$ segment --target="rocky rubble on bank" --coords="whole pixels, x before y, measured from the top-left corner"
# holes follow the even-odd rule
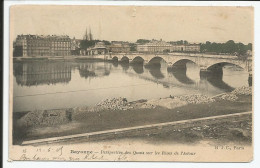
[[[174,109],[174,108],[183,106],[189,104],[194,104],[207,103],[214,102],[215,100],[205,95],[201,95],[198,94],[194,95],[178,96],[167,98],[153,99],[151,100],[139,102],[128,102],[126,98],[122,98],[122,97],[117,98],[107,99],[97,104],[93,107],[87,110],[91,112],[105,110],[126,110],[135,108],[151,108],[162,107],[170,109]]]
[[[99,102],[101,103],[96,104],[96,108],[99,110],[126,110],[134,108],[128,103],[128,102],[126,98],[119,97],[119,98],[106,99],[106,100]]]
[[[197,104],[206,103],[210,103],[215,101],[216,100],[212,98],[205,95],[197,94],[192,95],[178,96],[176,96],[176,97],[183,101],[185,101],[190,104]]]
[[[154,108],[159,106],[162,107],[170,109],[173,109],[177,107],[183,106],[187,104],[187,102],[179,99],[179,98],[175,97],[177,98],[171,98],[155,99],[149,100],[145,103],[144,103],[139,107],[142,108]]]
[[[230,92],[236,95],[252,95],[252,87],[248,87],[242,86],[244,87],[236,88],[234,91]]]
[[[210,97],[206,95],[198,94],[192,94],[194,95],[175,96],[171,96],[167,98],[154,99],[146,101],[138,102],[128,102],[126,98],[118,97],[120,98],[107,99],[99,103],[94,107],[90,108],[88,111],[112,110],[126,110],[135,108],[151,108],[162,107],[166,108],[171,109],[189,104],[202,104],[211,103],[216,101],[216,97]],[[219,96],[216,96],[222,100],[235,101],[238,99],[238,95],[252,95],[252,88],[250,87],[240,87],[231,92],[222,94]]]
[[[196,94],[194,95],[176,96],[171,96],[168,98],[164,98],[149,100],[147,102],[140,106],[142,108],[154,108],[159,106],[162,107],[170,109],[174,109],[174,108],[183,106],[189,104],[197,104],[206,103],[210,103],[215,101],[216,100],[205,95]]]
[[[219,99],[231,101],[236,101],[238,98],[237,94],[238,95],[252,95],[252,88],[250,87],[244,87],[246,86],[238,88],[237,88],[231,92],[227,93],[225,93],[219,96],[221,98]]]
[[[239,98],[234,94],[230,93],[226,93],[222,95],[221,94],[220,99],[225,100],[231,101],[235,101]]]
[[[25,126],[29,126],[53,125],[66,123],[71,121],[74,115],[78,113],[93,112],[97,112],[107,110],[107,111],[122,110],[124,111],[132,109],[140,109],[144,108],[149,109],[153,109],[157,107],[161,107],[169,109],[175,109],[173,108],[184,106],[188,104],[202,104],[211,103],[220,99],[230,101],[235,101],[238,99],[238,95],[252,95],[252,87],[242,87],[238,88],[231,92],[222,94],[214,97],[209,97],[205,95],[195,94],[196,95],[175,96],[171,96],[167,98],[154,99],[150,100],[141,100],[130,102],[128,102],[126,98],[119,97],[119,98],[106,99],[95,105],[90,107],[78,107],[71,109],[42,110],[35,110],[28,113],[23,117],[19,121],[19,123]]]
[[[202,104],[211,103],[216,101],[216,97],[210,97],[206,95],[198,94],[192,94],[194,95],[175,96],[171,96],[167,98],[154,99],[150,100],[132,102],[128,102],[126,98],[122,98],[122,97],[117,98],[107,99],[98,103],[94,106],[87,109],[86,111],[92,112],[106,110],[123,110],[143,108],[148,108],[152,109],[158,107],[162,107],[170,109],[174,109],[174,108],[183,106],[189,104]],[[238,98],[237,94],[238,95],[252,95],[251,87],[240,87],[242,88],[238,88],[233,91],[229,93],[225,93],[218,96],[217,96],[219,99],[231,101],[236,101]]]
[[[53,110],[35,110],[28,113],[20,119],[19,118],[18,124],[19,124],[26,127],[35,127],[45,125],[49,125],[47,126],[53,125],[62,124],[70,122],[72,119],[72,110],[70,109],[57,109]]]

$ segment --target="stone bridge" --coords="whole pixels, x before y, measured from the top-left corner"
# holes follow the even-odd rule
[[[157,64],[161,62],[163,59],[168,65],[168,67],[180,66],[185,65],[189,61],[193,62],[196,64],[200,67],[201,72],[205,72],[221,68],[225,65],[230,64],[232,64],[241,67],[251,75],[252,71],[252,59],[248,59],[244,60],[240,59],[239,60],[237,56],[221,55],[217,55],[195,54],[184,53],[156,54],[137,54],[139,53],[131,54],[125,54],[119,53],[121,54],[109,54],[104,56],[105,61],[106,60],[111,60],[120,62],[135,63],[139,63],[144,65]]]

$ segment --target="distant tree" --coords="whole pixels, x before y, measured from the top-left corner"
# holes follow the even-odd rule
[[[171,51],[169,49],[165,49],[164,51],[163,49],[163,53],[169,53]]]
[[[111,45],[111,42],[106,40],[102,40],[102,43],[103,41],[105,45]]]
[[[175,42],[179,45],[183,45],[184,43],[184,41],[182,40]]]
[[[247,45],[242,44],[244,43],[236,43],[232,40],[230,40],[225,43],[216,43],[214,42],[212,43],[208,41],[205,43],[200,44],[200,48],[201,52],[206,52],[219,53],[223,53],[232,54],[237,53],[237,55],[242,56],[246,55],[247,50],[252,50],[252,44],[250,43]]]
[[[141,44],[149,43],[150,41],[151,40],[143,39],[139,39],[135,42]]]
[[[252,43],[248,43],[247,48],[247,50],[251,50],[252,52]]]
[[[137,44],[133,43],[128,44],[130,45],[130,51],[137,51],[136,46],[136,45]]]
[[[239,43],[236,45],[237,49],[236,49],[239,55],[246,55],[247,50],[247,46],[242,43]]]
[[[206,41],[206,45],[208,46],[212,44],[211,43],[210,41]]]
[[[88,41],[90,40],[81,40],[80,45],[80,49],[86,49],[95,45],[96,41],[94,40]]]
[[[105,45],[109,45],[112,43],[110,41],[104,40],[100,41],[102,40],[81,40],[80,45],[80,49],[87,49],[87,48],[95,46],[96,43],[99,42],[104,42]]]
[[[201,53],[202,52],[208,52],[210,49],[211,42],[207,41],[206,42],[204,45],[203,42],[200,46]]]
[[[224,52],[227,53],[233,54],[234,53],[238,50],[236,50],[237,48],[235,42],[232,40],[227,41],[224,45]]]

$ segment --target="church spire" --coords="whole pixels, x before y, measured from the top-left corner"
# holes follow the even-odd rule
[[[87,29],[86,27],[86,32],[83,38],[83,40],[89,40],[88,37],[89,39]]]
[[[93,36],[91,32],[91,28],[89,26],[89,33],[90,31],[89,36],[89,40],[92,41],[93,40]]]

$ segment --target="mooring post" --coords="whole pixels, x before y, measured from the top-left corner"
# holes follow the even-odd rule
[[[249,86],[252,86],[252,71],[249,72],[248,82]]]

